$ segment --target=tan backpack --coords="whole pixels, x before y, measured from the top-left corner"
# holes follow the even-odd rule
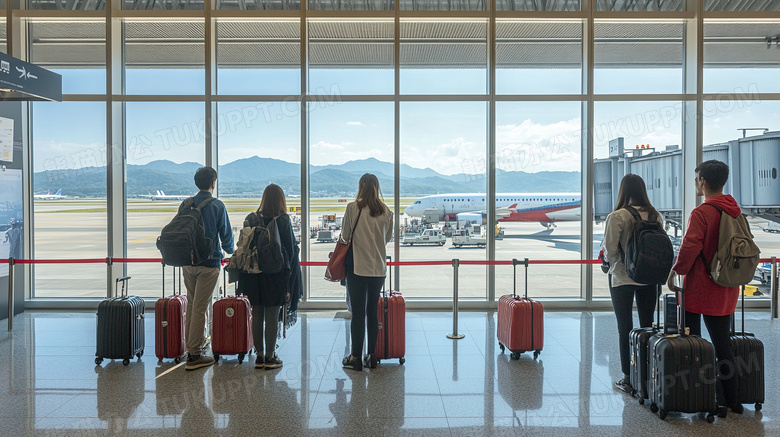
[[[745,215],[741,214],[735,218],[731,216],[716,205],[704,203],[717,209],[721,214],[718,248],[711,262],[707,262],[702,251],[700,254],[709,275],[716,284],[726,287],[735,287],[747,284],[752,281],[759,261],[760,250],[755,243]]]

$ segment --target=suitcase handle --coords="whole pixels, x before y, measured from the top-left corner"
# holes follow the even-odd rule
[[[165,265],[163,261],[162,266],[162,298],[166,298],[165,289]],[[179,273],[178,277],[179,281],[178,291],[178,295],[182,295],[182,267],[179,267]],[[174,274],[173,285],[173,295],[177,295],[176,278],[176,271],[177,267],[172,265]]]
[[[116,279],[115,291],[115,295],[117,296],[126,297],[129,287],[129,280],[132,278],[129,276],[125,276]],[[118,289],[120,281],[122,284],[122,293],[120,296],[118,293]]]
[[[675,284],[673,288],[675,294],[679,293],[679,298],[678,309],[679,307],[678,316],[678,335],[689,335],[689,330],[685,326],[685,309],[684,292],[683,288],[679,287]]]
[[[513,267],[513,297],[517,297],[516,288],[516,265],[525,265],[525,289],[524,296],[527,300],[528,296],[528,275],[529,259],[524,257],[524,260],[512,259]]]

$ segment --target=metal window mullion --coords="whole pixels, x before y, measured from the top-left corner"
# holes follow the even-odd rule
[[[488,0],[490,15],[487,32],[487,69],[488,107],[486,149],[488,167],[487,174],[486,200],[488,228],[487,233],[487,257],[488,261],[494,261],[496,256],[496,175],[496,94],[496,31],[495,0]],[[495,286],[496,282],[495,273],[495,266],[487,266],[487,294],[486,298],[490,302],[495,301],[496,293]]]
[[[394,5],[395,9],[394,28],[394,100],[394,200],[393,198],[395,212],[394,219],[394,242],[393,249],[395,261],[400,261],[400,225],[401,221],[400,200],[400,162],[401,158],[400,147],[400,36],[400,17],[398,13],[400,9],[400,0],[395,0]],[[400,277],[401,279],[400,266],[390,271],[392,281],[399,289],[403,289],[400,285]]]
[[[593,248],[593,174],[592,169],[594,153],[594,71],[595,67],[594,54],[595,45],[594,38],[594,20],[593,13],[594,5],[588,1],[584,1],[588,7],[589,15],[585,22],[583,32],[583,47],[582,86],[588,100],[582,101],[581,116],[582,130],[581,141],[581,259],[586,260],[591,259]],[[592,265],[585,264],[581,266],[581,296],[586,300],[586,306],[590,306],[593,299],[593,272]]]
[[[106,3],[106,87],[106,140],[107,220],[107,256],[112,257],[125,257],[127,253],[127,238],[126,193],[125,186],[126,156],[124,132],[124,103],[113,98],[124,93],[124,55],[123,44],[124,38],[123,23],[113,17],[114,11],[120,9],[122,0],[111,0]],[[127,269],[125,264],[117,264],[108,267],[106,293],[109,298],[113,295],[113,280],[118,277],[125,276]]]
[[[703,153],[703,39],[704,35],[703,22],[703,3],[695,0],[688,0],[688,10],[694,12],[695,18],[685,23],[684,66],[684,92],[688,95],[695,94],[695,100],[688,100],[683,103],[684,110],[682,123],[683,135],[683,143],[682,152],[683,158],[682,191],[683,206],[682,217],[682,229],[687,229],[688,218],[693,209],[698,205],[700,199],[696,194],[693,178],[696,166],[701,162]]]
[[[213,2],[216,0],[204,0],[204,49],[205,87],[204,116],[206,121],[205,126],[205,151],[205,165],[213,168],[218,169],[218,139],[215,133],[215,124],[217,120],[217,111],[216,104],[213,99],[213,95],[217,93],[217,63],[216,24],[212,18]],[[214,195],[218,197],[219,191],[219,177]]]
[[[23,210],[23,219],[24,257],[29,258],[34,258],[34,196],[33,149],[32,145],[33,137],[32,126],[33,112],[33,105],[29,102],[21,102],[21,128],[22,138]],[[29,23],[10,13],[12,2],[8,1],[6,34],[8,54],[27,61],[29,57],[28,31],[31,29]],[[34,297],[34,265],[26,265],[24,268],[23,279],[25,286],[25,299]]]
[[[301,198],[301,261],[310,261],[310,238],[306,237],[310,231],[309,214],[310,210],[309,157],[309,120],[308,105],[306,98],[308,91],[308,24],[307,20],[308,0],[301,0],[300,39],[300,75],[301,79],[299,101],[301,118],[300,123],[300,147],[301,159],[300,172],[301,184],[300,188]],[[304,285],[303,298],[304,302],[308,301],[311,295],[310,278],[310,268],[302,269],[302,281]]]

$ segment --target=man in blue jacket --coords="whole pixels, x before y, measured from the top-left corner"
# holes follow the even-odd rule
[[[185,370],[192,370],[211,365],[215,362],[213,357],[204,353],[209,346],[206,339],[207,319],[207,313],[209,305],[219,278],[223,254],[222,250],[228,253],[233,253],[234,247],[234,240],[232,230],[225,206],[220,200],[214,199],[201,210],[204,227],[205,235],[212,240],[213,246],[210,256],[198,265],[183,267],[184,282],[187,289],[188,304],[185,325],[185,334],[189,357],[186,363]],[[194,177],[195,184],[200,190],[194,198],[194,208],[205,200],[211,198],[216,185],[217,173],[212,167],[205,166],[197,170]]]

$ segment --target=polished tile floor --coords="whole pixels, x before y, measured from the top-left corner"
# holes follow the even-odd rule
[[[393,360],[382,363],[378,369],[359,372],[342,370],[340,362],[348,348],[349,322],[331,312],[304,313],[277,350],[285,365],[279,370],[254,370],[254,356],[240,365],[233,356],[213,367],[189,372],[169,361],[160,364],[154,356],[153,313],[146,320],[146,356],[128,366],[109,361],[95,367],[95,312],[28,312],[16,318],[13,334],[0,333],[0,435],[148,436],[189,435],[195,436],[402,435],[439,436],[510,435],[631,435],[780,435],[780,342],[780,322],[771,322],[767,313],[748,313],[748,327],[765,342],[767,362],[767,400],[761,413],[748,406],[743,416],[730,415],[710,425],[693,415],[672,415],[664,422],[633,399],[610,388],[620,372],[614,316],[608,312],[548,312],[545,317],[545,346],[538,362],[525,355],[516,361],[499,351],[495,337],[495,313],[461,312],[462,340],[452,341],[444,336],[451,331],[451,313],[411,312],[407,315],[407,354],[404,366]]]

